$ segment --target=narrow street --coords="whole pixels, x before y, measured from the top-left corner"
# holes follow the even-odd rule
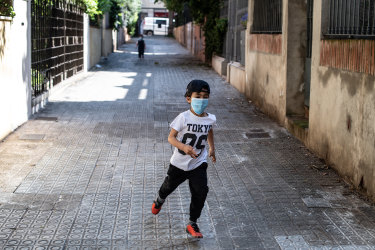
[[[173,39],[161,37],[146,37],[145,59],[138,59],[134,40],[122,47],[80,81],[54,93],[46,107],[0,143],[0,248],[5,249],[375,249],[375,207],[357,194],[332,170],[310,152],[284,129],[259,111],[209,67],[193,57]],[[186,181],[168,198],[159,215],[151,214],[151,205],[166,174],[172,149],[167,140],[170,122],[181,112],[189,108],[184,97],[186,85],[191,79],[203,79],[211,85],[211,93],[207,111],[216,115],[218,126],[214,128],[217,163],[209,162],[208,172],[210,189],[202,215],[198,222],[204,239],[193,239],[184,231],[189,217],[190,191]]]

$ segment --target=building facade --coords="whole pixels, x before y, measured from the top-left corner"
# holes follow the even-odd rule
[[[141,13],[141,15],[150,17],[168,17],[168,10],[167,10],[162,2],[157,2],[156,4],[154,0],[142,0]]]
[[[101,25],[90,25],[89,18],[80,4],[72,4],[62,0],[55,0],[52,5],[48,0],[41,1],[29,0],[27,1],[13,1],[14,10],[16,14],[13,18],[9,16],[0,16],[0,115],[2,119],[0,123],[0,140],[28,120],[30,116],[36,112],[47,103],[50,95],[60,87],[73,81],[77,77],[82,77],[84,72],[97,64],[101,59],[111,53],[128,38],[125,27],[119,27],[118,31],[114,31],[109,24],[109,15],[106,13],[101,21]]]
[[[272,117],[303,141],[306,145],[320,157],[324,159],[346,179],[375,199],[375,44],[373,38],[375,34],[375,18],[373,1],[342,1],[336,5],[334,0],[279,0],[275,1],[249,0],[248,8],[249,18],[246,35],[246,82],[242,89],[243,93],[266,113]]]

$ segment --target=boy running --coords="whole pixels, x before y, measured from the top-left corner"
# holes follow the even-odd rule
[[[143,38],[143,35],[140,35],[140,39],[137,41],[136,45],[138,49],[138,57],[140,58],[144,58],[144,52],[146,48],[146,46],[145,42]]]
[[[175,147],[174,152],[170,160],[170,165],[165,179],[159,190],[157,198],[152,205],[152,213],[156,215],[160,210],[168,195],[172,193],[177,187],[187,179],[189,180],[189,184],[191,195],[190,212],[190,216],[186,231],[196,238],[202,238],[203,236],[197,224],[197,220],[200,216],[208,193],[207,178],[207,155],[212,158],[212,162],[216,162],[214,142],[214,136],[212,127],[216,124],[216,119],[215,115],[204,112],[205,108],[207,107],[210,90],[208,83],[202,80],[193,80],[187,86],[185,97],[187,102],[191,105],[190,109],[179,114],[170,125],[171,129],[170,133],[168,137],[168,142]],[[206,145],[208,141],[209,149],[209,153],[207,154]]]

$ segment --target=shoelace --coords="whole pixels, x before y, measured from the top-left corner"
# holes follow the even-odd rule
[[[155,205],[155,208],[158,209],[164,204],[160,203],[156,200],[154,201]]]
[[[195,223],[190,225],[193,227],[194,231],[199,232],[200,232],[199,227],[198,229],[197,223],[196,225]]]

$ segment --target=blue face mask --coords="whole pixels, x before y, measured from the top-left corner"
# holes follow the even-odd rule
[[[191,106],[193,110],[196,114],[201,115],[204,111],[205,109],[208,105],[208,99],[196,98],[192,98],[191,101]]]

